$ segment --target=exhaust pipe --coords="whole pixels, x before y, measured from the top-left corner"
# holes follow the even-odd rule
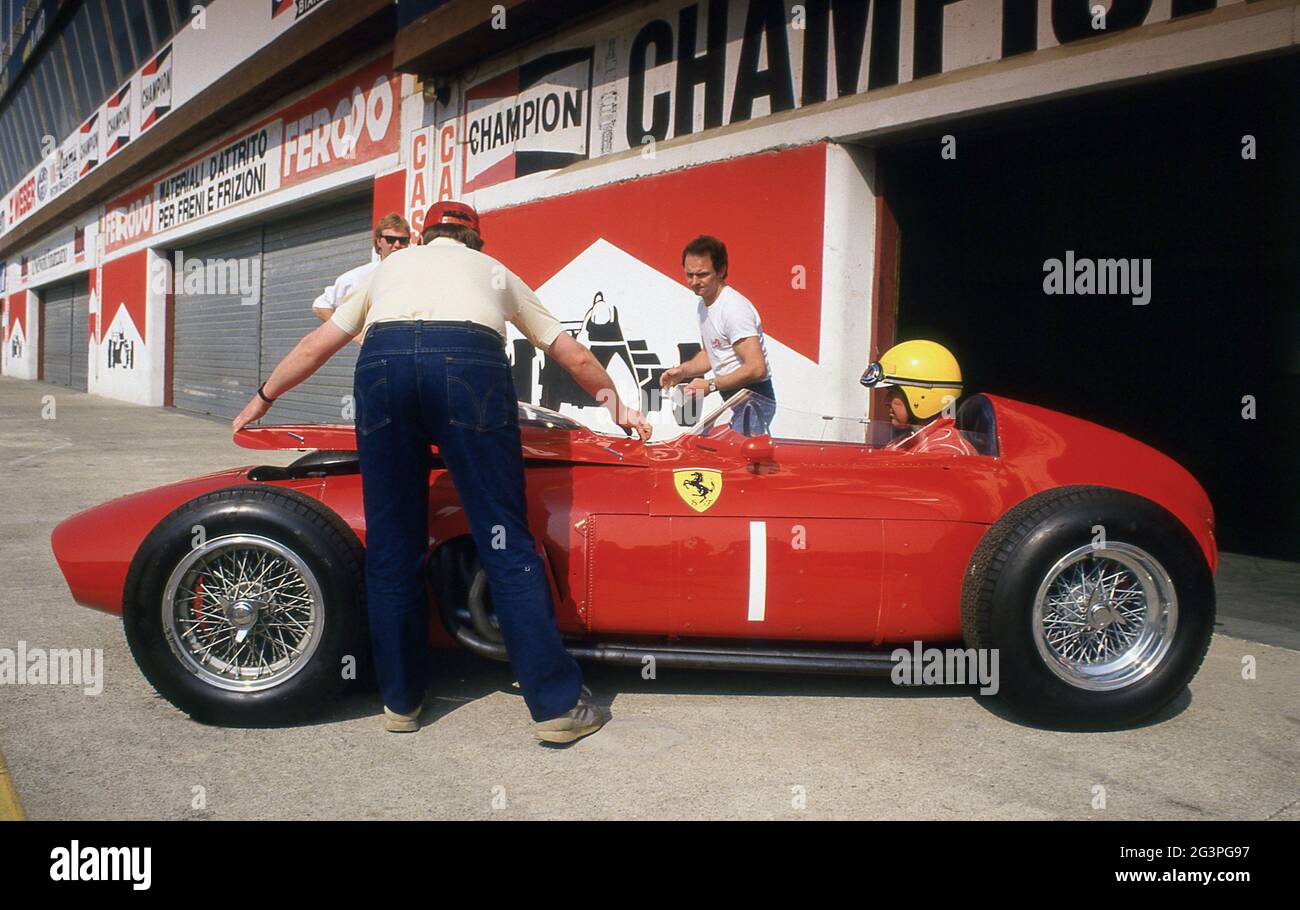
[[[730,648],[666,643],[652,646],[640,644],[592,643],[565,641],[566,651],[576,659],[584,659],[616,664],[640,665],[648,655],[659,665],[673,668],[816,673],[840,675],[888,675],[895,664],[888,651],[846,652],[791,649]],[[489,641],[465,626],[456,630],[456,639],[471,651],[489,659],[506,662],[508,657],[504,644]]]
[[[805,649],[774,649],[665,643],[650,645],[631,643],[595,643],[567,640],[564,647],[573,658],[629,665],[641,665],[646,657],[652,657],[657,665],[673,668],[816,673],[839,675],[889,675],[894,665],[889,651],[862,651],[858,652]],[[469,582],[467,602],[472,628],[460,624],[455,631],[455,638],[469,650],[481,656],[508,663],[508,655],[487,603],[487,581],[485,572],[480,565]]]

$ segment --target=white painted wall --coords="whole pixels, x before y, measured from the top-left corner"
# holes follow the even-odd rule
[[[867,411],[867,391],[854,380],[866,367],[870,356],[876,237],[877,231],[874,153],[859,147],[829,144],[827,148],[827,167],[822,275],[821,371],[833,380],[822,394],[829,413],[846,416],[864,416]]]

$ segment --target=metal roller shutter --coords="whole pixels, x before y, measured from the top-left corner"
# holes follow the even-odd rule
[[[369,196],[294,216],[266,225],[264,237],[262,302],[261,361],[266,375],[309,332],[320,324],[310,308],[313,300],[342,273],[370,261],[372,247],[372,211]],[[336,354],[307,381],[279,398],[272,415],[276,423],[344,423],[343,406],[352,394],[354,367],[359,348],[351,343]]]
[[[175,297],[173,381],[173,404],[179,409],[233,419],[259,386],[258,342],[261,306],[244,304],[239,292],[239,281],[226,279],[224,288],[216,281],[204,282],[204,294],[177,293]],[[186,262],[200,261],[212,267],[213,278],[224,271],[213,264],[251,260],[254,283],[260,271],[262,233],[260,228],[179,249]],[[183,284],[185,277],[182,270],[179,276]]]
[[[40,292],[43,302],[43,323],[42,332],[44,348],[44,381],[64,386],[71,386],[71,358],[73,330],[72,319],[74,296],[73,284],[49,286]]]
[[[71,344],[70,379],[72,388],[81,391],[88,391],[89,325],[89,301],[88,280],[83,280],[75,284],[71,318],[72,323]]]

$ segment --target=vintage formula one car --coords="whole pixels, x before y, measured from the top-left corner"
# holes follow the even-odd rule
[[[579,659],[703,668],[888,674],[898,647],[998,649],[999,694],[1032,719],[1058,726],[1123,726],[1157,711],[1185,688],[1207,652],[1213,626],[1216,549],[1211,503],[1194,478],[1171,459],[1126,436],[1059,413],[987,394],[962,398],[954,421],[969,454],[927,453],[924,448],[869,443],[877,429],[858,421],[809,416],[809,433],[749,436],[736,428],[750,392],[743,392],[672,441],[646,444],[599,434],[555,412],[520,404],[531,523],[550,572],[559,626]],[[145,676],[169,701],[203,722],[256,724],[306,716],[340,693],[347,656],[366,654],[363,569],[365,531],[354,432],[348,426],[271,426],[243,431],[236,440],[249,449],[315,449],[288,466],[232,469],[117,499],[62,521],[52,534],[53,550],[77,603],[123,615],[128,643]],[[486,581],[449,475],[436,464],[429,485],[431,640],[505,660]]]

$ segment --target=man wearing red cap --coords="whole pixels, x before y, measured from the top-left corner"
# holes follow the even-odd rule
[[[366,577],[372,644],[385,707],[386,728],[395,732],[416,731],[427,680],[429,607],[422,571],[428,548],[427,494],[433,444],[451,473],[484,568],[504,641],[540,740],[565,743],[600,729],[609,712],[593,704],[558,633],[545,569],[528,526],[516,397],[504,349],[506,320],[563,367],[583,389],[607,406],[618,425],[648,440],[651,429],[640,413],[622,406],[611,379],[588,349],[572,338],[523,281],[483,252],[478,213],[462,202],[442,202],[431,207],[424,221],[424,245],[393,252],[349,295],[332,317],[287,355],[234,422],[235,432],[265,414],[273,400],[305,379],[354,336],[365,335],[355,374],[356,427],[366,516]]]

